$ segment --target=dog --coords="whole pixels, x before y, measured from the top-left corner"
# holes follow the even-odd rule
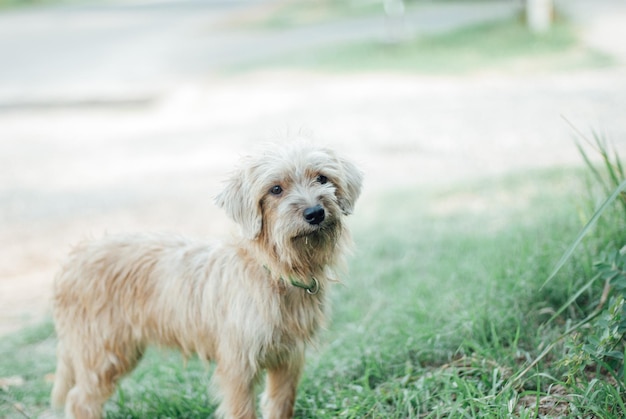
[[[325,322],[328,288],[345,266],[344,260],[351,246],[351,238],[345,222],[361,192],[363,175],[356,165],[333,151],[310,143],[295,142],[265,147],[256,155],[244,157],[214,201],[240,226],[239,234],[227,241],[213,244],[181,237],[154,234],[107,237],[77,245],[54,279],[53,314],[58,341],[56,371],[51,397],[54,408],[64,409],[67,418],[101,418],[104,404],[115,390],[117,382],[137,365],[148,345],[178,348],[186,357],[194,353],[201,359],[217,363],[211,382],[219,403],[216,416],[228,418],[256,418],[255,386],[266,374],[266,385],[260,401],[263,418],[288,418],[293,416],[297,387],[305,361],[305,349]]]

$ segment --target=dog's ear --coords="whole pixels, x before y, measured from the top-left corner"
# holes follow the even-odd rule
[[[223,191],[215,197],[215,202],[217,206],[224,209],[230,218],[240,225],[242,231],[246,238],[253,240],[260,234],[262,226],[262,216],[260,204],[257,200],[255,192],[251,190],[250,174],[245,170],[239,169],[226,181],[226,185]]]
[[[353,213],[354,205],[361,192],[363,177],[362,173],[352,162],[341,157],[338,157],[342,171],[342,175],[340,177],[340,183],[337,192],[338,203],[345,215]]]

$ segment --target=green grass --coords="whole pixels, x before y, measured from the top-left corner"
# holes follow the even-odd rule
[[[481,71],[502,71],[518,73],[562,71],[582,68],[610,66],[613,61],[609,56],[583,46],[580,42],[576,28],[567,22],[557,21],[551,31],[545,34],[534,34],[528,31],[521,19],[513,19],[473,26],[438,35],[426,35],[395,43],[367,41],[304,50],[260,61],[243,64],[226,69],[235,73],[268,68],[345,73],[369,71],[384,71],[440,75],[445,74],[455,75]]]
[[[511,380],[566,328],[567,319],[580,319],[597,294],[593,289],[581,296],[564,314],[548,325],[544,322],[587,281],[590,262],[584,251],[578,251],[546,287],[541,286],[582,225],[578,213],[581,204],[580,193],[587,190],[581,172],[553,170],[467,184],[445,190],[412,189],[391,191],[361,204],[351,222],[358,248],[351,262],[351,276],[333,290],[333,325],[321,335],[320,349],[310,351],[296,406],[296,416],[305,418],[364,417],[406,418],[411,417],[535,417],[539,414],[597,415],[610,418],[624,397],[616,386],[602,374],[565,383],[563,369],[558,363],[567,349],[560,342],[523,377]],[[194,358],[185,365],[178,352],[152,349],[132,375],[126,378],[106,409],[109,418],[176,417],[208,417],[216,409],[207,392],[211,369]],[[0,377],[21,376],[25,384],[0,390],[0,417],[36,417],[46,411],[51,384],[45,379],[54,369],[54,336],[50,323],[11,336],[0,343]],[[583,243],[594,246],[593,236]]]
[[[47,374],[54,372],[55,360],[54,356],[56,342],[52,323],[47,323],[34,327],[32,327],[3,339],[0,342],[0,383],[3,378],[12,377],[18,377],[24,380],[24,385],[12,386],[7,389],[0,386],[0,417],[37,417],[47,406],[51,385],[47,379]]]

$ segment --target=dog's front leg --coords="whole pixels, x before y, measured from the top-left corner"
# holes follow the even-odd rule
[[[215,383],[219,389],[221,400],[217,413],[217,417],[232,419],[256,419],[255,406],[254,387],[257,376],[244,369],[217,366],[214,376]]]
[[[262,398],[263,419],[277,419],[292,418],[294,413],[294,409],[297,387],[301,374],[305,356],[301,355],[287,363],[267,370],[267,379],[266,388]]]

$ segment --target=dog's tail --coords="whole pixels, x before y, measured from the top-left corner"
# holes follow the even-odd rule
[[[54,383],[51,395],[51,404],[54,409],[62,409],[65,404],[66,399],[69,392],[75,385],[75,375],[71,358],[60,342],[57,349],[57,366],[54,378]]]

